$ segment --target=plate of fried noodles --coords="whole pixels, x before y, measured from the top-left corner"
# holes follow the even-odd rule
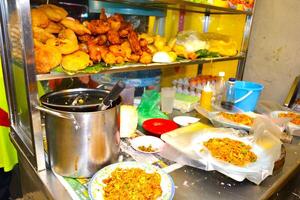
[[[232,134],[220,133],[212,133],[207,134],[203,134],[194,141],[193,148],[197,155],[204,160],[210,165],[218,169],[218,168],[235,171],[236,172],[247,172],[256,171],[257,165],[259,165],[261,160],[264,156],[264,149],[255,143],[252,143],[249,137],[240,137],[236,135]]]
[[[138,199],[161,200],[170,200],[174,197],[175,189],[174,183],[171,177],[161,169],[149,164],[142,163],[130,161],[131,162],[122,162],[109,165],[103,168],[94,175],[91,180],[88,187],[89,193],[90,198],[94,200],[102,200],[125,199]]]

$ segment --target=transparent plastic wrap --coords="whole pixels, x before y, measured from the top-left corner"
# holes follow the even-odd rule
[[[187,52],[195,52],[201,50],[207,50],[210,52],[214,52],[222,56],[233,56],[237,54],[238,52],[237,47],[237,43],[229,36],[217,33],[213,33],[209,32],[205,33],[201,33],[196,31],[181,31],[183,32],[179,32],[177,36],[177,40],[176,44],[179,45],[184,46]]]
[[[167,158],[183,164],[188,165],[208,171],[216,170],[237,181],[242,181],[246,179],[256,184],[260,184],[267,176],[272,175],[275,162],[280,158],[281,152],[281,147],[282,143],[278,137],[279,133],[277,128],[274,133],[274,127],[269,120],[265,118],[257,117],[254,122],[253,128],[251,130],[254,134],[251,136],[242,136],[239,131],[228,128],[207,128],[203,129],[199,128],[199,123],[194,125],[173,131],[162,135],[161,139],[162,139],[172,147],[165,147],[163,151],[159,154]],[[227,138],[240,141],[251,146],[251,151],[253,151],[257,157],[257,160],[242,167],[231,164],[214,158],[203,143],[212,138]]]

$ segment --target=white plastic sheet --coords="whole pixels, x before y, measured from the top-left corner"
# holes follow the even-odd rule
[[[265,178],[273,173],[273,170],[275,161],[279,159],[281,152],[281,146],[282,144],[276,133],[271,133],[273,130],[270,120],[266,123],[267,118],[261,118],[259,117],[255,119],[253,129],[252,127],[253,136],[241,136],[240,132],[233,129],[225,128],[212,128],[189,132],[176,133],[176,131],[162,135],[162,139],[172,147],[170,148],[165,148],[161,153],[162,156],[180,163],[181,164],[189,165],[194,167],[209,171],[216,170],[237,181],[241,181],[247,179],[256,184],[260,184]],[[257,161],[244,167],[239,167],[213,158],[208,151],[200,154],[200,150],[203,149],[203,142],[214,137],[226,137],[242,141],[243,142],[252,146],[253,152],[258,156]]]

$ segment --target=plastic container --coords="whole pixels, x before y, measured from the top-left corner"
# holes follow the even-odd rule
[[[224,92],[225,84],[225,80],[224,75],[225,77],[225,72],[219,72],[219,79],[216,83],[215,87],[215,91],[214,104],[219,106],[221,103],[222,97]]]
[[[235,82],[236,82],[235,78],[229,78],[229,80],[226,84],[226,91],[223,95],[222,102],[221,100],[221,105],[224,109],[231,110],[232,110],[235,103]]]
[[[172,113],[173,109],[175,96],[176,92],[176,89],[172,87],[165,87],[161,89],[161,108],[162,112],[168,113]]]
[[[261,94],[262,89],[263,91],[264,86],[261,84],[252,82],[240,81],[236,81],[234,88],[235,92],[235,106],[242,110],[246,112],[253,111],[255,110],[257,104]]]

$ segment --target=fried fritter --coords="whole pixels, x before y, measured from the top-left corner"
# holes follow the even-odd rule
[[[152,62],[152,55],[146,52],[142,52],[142,54],[140,58],[139,62],[144,64],[148,64]]]
[[[108,39],[109,42],[114,45],[115,44],[121,44],[121,40],[118,32],[113,30],[109,30],[111,31],[108,31],[107,35]]]
[[[47,16],[50,20],[57,22],[58,22],[65,18],[68,14],[68,12],[64,9],[55,5],[51,4],[46,4],[39,6],[38,9],[42,10]]]
[[[79,47],[76,35],[75,34],[71,29],[65,29],[61,31],[60,31],[57,38],[47,40],[46,44],[50,46],[54,46],[58,48],[62,54],[69,54],[74,52],[79,49]]]
[[[58,37],[58,38],[63,39],[68,39],[74,42],[74,43],[78,43],[77,37],[74,32],[73,30],[69,29],[63,29],[63,30],[59,32]]]
[[[128,59],[130,60],[128,61],[134,62],[138,62],[140,58],[140,56],[136,54],[132,54]]]
[[[120,56],[117,56],[116,59],[116,63],[119,64],[123,64],[125,62],[124,57]]]
[[[78,35],[91,34],[91,31],[78,21],[72,18],[67,18],[63,19],[60,23],[64,25],[65,27],[70,29],[72,30]]]
[[[38,9],[33,8],[32,10],[31,8],[31,15],[32,25],[33,27],[37,27],[46,28],[48,26],[49,22],[49,20],[46,14],[40,10]]]
[[[130,45],[128,41],[126,41],[122,43],[121,46],[122,51],[125,52],[125,55],[127,59],[131,56],[132,51]]]
[[[55,36],[52,34],[41,28],[37,27],[33,27],[33,37],[38,41],[43,43],[47,43],[45,42],[49,39],[55,39]]]
[[[113,53],[109,52],[103,57],[104,62],[108,64],[115,64],[116,62],[116,58]]]
[[[73,53],[65,56],[62,59],[62,60],[61,64],[64,69],[71,72],[76,72],[76,71],[85,69],[88,66],[92,64],[92,62],[90,59],[89,55],[82,51],[77,51]]]
[[[48,73],[52,69],[60,64],[62,59],[62,56],[59,50],[55,47],[44,45],[39,44],[35,49],[35,59],[36,69],[37,73]]]
[[[126,55],[122,48],[121,49],[121,45],[112,45],[110,46],[109,47],[109,51],[115,55],[116,56],[118,56],[125,57]]]
[[[50,33],[56,34],[60,32],[62,29],[63,28],[62,25],[59,24],[54,22],[50,21],[48,25],[45,29],[45,31],[49,32]]]

